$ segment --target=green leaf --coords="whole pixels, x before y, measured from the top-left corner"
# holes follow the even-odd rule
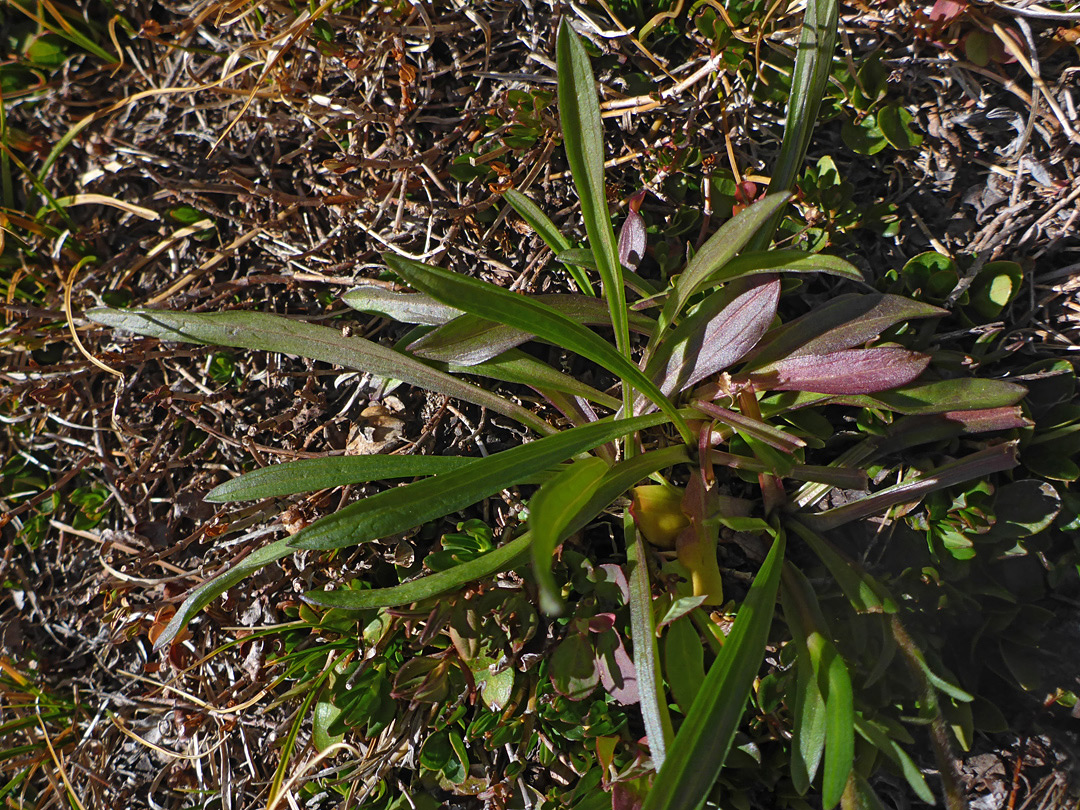
[[[642,538],[628,508],[623,515],[623,534],[627,557],[631,640],[642,717],[649,741],[650,753],[657,769],[661,768],[666,759],[674,734],[660,667],[651,584],[648,569],[648,559]]]
[[[253,552],[241,561],[226,567],[219,573],[189,594],[172,618],[155,643],[155,649],[165,649],[196,614],[227,590],[270,563],[288,556],[294,551],[288,544],[288,538],[282,538],[260,549]]]
[[[336,722],[342,711],[327,698],[317,700],[312,717],[312,743],[317,751],[321,752],[344,739],[344,733],[330,734],[328,730],[332,723]]]
[[[763,251],[747,251],[725,263],[724,267],[710,278],[711,283],[717,284],[752,275],[774,273],[810,273],[819,272],[842,277],[857,281],[863,281],[862,273],[852,264],[837,257],[790,249],[780,249]]]
[[[826,706],[813,665],[808,654],[800,648],[796,660],[796,676],[794,698],[792,709],[792,731],[791,772],[793,784],[801,796],[806,794],[818,770],[825,750],[826,732]],[[785,607],[785,617],[789,613]],[[792,628],[793,633],[799,632]]]
[[[785,545],[784,535],[780,534],[775,540],[753,583],[719,654],[710,669],[687,718],[681,727],[643,805],[642,810],[681,810],[698,807],[704,801],[717,779],[734,738],[756,675],[763,660],[779,584]]]
[[[352,610],[406,605],[458,589],[468,583],[509,567],[528,550],[533,537],[527,532],[521,536],[490,553],[443,571],[397,586],[375,590],[309,592],[304,598],[315,604]],[[582,528],[603,509],[638,481],[665,467],[690,461],[684,446],[674,446],[633,457],[612,467],[595,490],[590,500],[561,534],[559,542]]]
[[[425,476],[448,472],[479,460],[473,457],[437,456],[362,455],[358,456],[336,456],[313,459],[301,459],[264,467],[237,477],[214,488],[205,497],[206,502],[225,503],[260,499],[314,491],[334,487],[380,480]]]
[[[345,336],[338,330],[270,314],[247,312],[196,314],[147,309],[119,310],[97,308],[87,311],[86,316],[96,323],[160,339],[285,353],[366,371],[381,377],[398,380],[482,406],[509,417],[543,434],[551,434],[555,430],[526,409],[446,373],[437,371],[410,357],[356,336]]]
[[[579,633],[571,632],[555,648],[549,659],[548,672],[551,682],[557,692],[573,701],[583,700],[594,692],[600,681],[600,673],[596,658],[596,652],[589,640]]]
[[[726,222],[704,243],[691,260],[682,274],[677,278],[660,315],[658,328],[650,344],[650,350],[654,350],[692,296],[714,283],[714,277],[721,273],[727,265],[750,241],[763,224],[787,202],[789,195],[779,194],[767,197],[748,207]]]
[[[877,111],[877,123],[881,132],[890,145],[896,149],[901,150],[916,148],[922,143],[923,137],[911,131],[910,125],[914,118],[908,110],[893,104],[886,104]]]
[[[355,310],[388,318],[402,323],[438,326],[454,319],[462,314],[460,310],[445,305],[422,293],[394,291],[377,284],[367,283],[350,290],[342,296],[342,301]]]
[[[488,553],[448,569],[396,586],[378,589],[360,590],[312,591],[304,595],[305,601],[322,606],[347,610],[362,610],[373,608],[395,607],[414,603],[458,589],[471,582],[509,568],[526,553],[532,540],[531,534],[526,533]]]
[[[833,644],[823,639],[822,659],[820,668],[826,682],[825,694],[826,710],[826,738],[822,788],[822,802],[824,810],[829,810],[840,802],[853,766],[854,756],[854,714],[852,684],[847,667]]]
[[[927,804],[935,805],[935,797],[918,768],[907,753],[876,724],[856,714],[854,724],[857,732],[900,767],[905,778],[918,798]]]
[[[684,715],[688,716],[692,705],[705,678],[704,663],[704,647],[702,640],[689,616],[685,616],[669,624],[664,636],[664,672],[671,689],[672,694]]]
[[[828,83],[839,30],[838,0],[809,0],[806,6],[795,63],[780,154],[772,168],[768,191],[772,193],[791,190],[801,170],[816,122],[820,105]],[[751,249],[760,250],[767,247],[781,218],[783,209],[779,207],[762,226],[750,244]]]
[[[529,480],[538,473],[573,456],[637,430],[661,424],[667,420],[656,415],[616,421],[610,418],[572,429],[476,461],[462,468],[396,488],[384,491],[349,505],[317,521],[293,537],[290,542],[293,547],[325,550],[368,542],[402,532],[467,507],[502,490]]]
[[[610,469],[604,460],[593,456],[576,461],[541,487],[529,502],[529,527],[534,537],[532,546],[533,570],[538,582],[541,609],[549,615],[556,616],[561,614],[564,604],[551,572],[552,558],[562,532],[589,501],[603,477]]]
[[[571,247],[571,243],[531,199],[514,189],[504,192],[504,198],[541,238],[551,251],[557,255]],[[583,293],[595,296],[595,292],[587,276],[574,265],[565,264],[567,271]]]
[[[805,527],[796,520],[790,520],[786,525],[795,531],[811,548],[828,569],[855,610],[860,613],[895,613],[897,609],[896,603],[886,589],[872,577],[854,563],[846,559],[827,541]]]
[[[448,368],[453,373],[473,374],[499,380],[528,386],[543,393],[554,391],[580,397],[616,411],[621,404],[617,399],[601,392],[571,376],[557,371],[547,364],[518,349],[511,349],[489,360],[469,366],[459,366],[451,364]]]
[[[555,309],[532,298],[510,292],[492,284],[390,254],[383,257],[387,265],[417,288],[448,304],[490,320],[516,327],[592,360],[631,384],[648,396],[675,425],[686,442],[691,443],[693,438],[684,420],[671,403],[643,373],[640,369],[599,336]]]
[[[572,28],[568,17],[564,17],[560,25],[556,45],[559,111],[564,149],[580,202],[589,245],[593,252],[609,308],[618,351],[623,358],[629,358],[630,348],[625,294],[614,232],[608,210],[604,172],[605,153],[601,118],[595,83],[587,53]],[[638,381],[619,375],[636,386]]]

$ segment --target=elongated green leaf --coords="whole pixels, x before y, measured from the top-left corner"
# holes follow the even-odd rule
[[[790,249],[776,249],[778,250],[746,251],[727,262],[722,269],[711,276],[710,284],[719,284],[747,276],[761,274],[784,273],[823,273],[842,277],[857,281],[863,280],[862,273],[852,264],[837,257]]]
[[[410,357],[359,337],[345,335],[334,329],[274,315],[251,312],[236,312],[193,314],[160,310],[120,310],[98,308],[89,310],[86,315],[90,320],[107,326],[161,339],[285,353],[367,371],[377,376],[398,380],[482,406],[509,417],[543,434],[551,434],[555,430],[526,409],[448,374],[437,371]]]
[[[564,605],[551,571],[552,558],[561,533],[587,503],[609,468],[606,462],[595,456],[576,461],[540,488],[529,502],[529,527],[533,537],[532,552],[534,573],[538,582],[541,610],[550,615],[561,615]]]
[[[511,567],[526,554],[533,537],[527,532],[492,551],[456,566],[401,585],[381,589],[361,590],[312,591],[305,594],[305,600],[321,606],[349,610],[403,606],[456,590],[471,582],[488,576]]]
[[[556,45],[559,111],[565,153],[580,201],[584,225],[603,285],[603,293],[608,303],[618,351],[624,359],[629,357],[630,349],[626,302],[615,236],[608,210],[604,172],[605,155],[601,117],[595,82],[587,53],[572,28],[568,18],[564,17],[559,28]],[[638,381],[619,375],[636,386]]]
[[[571,243],[531,199],[514,189],[504,192],[504,198],[541,238],[551,251],[557,255],[571,247]],[[579,268],[569,264],[565,267],[583,294],[595,296],[595,292],[587,276]]]
[[[909,385],[902,388],[870,395],[834,395],[805,392],[771,395],[761,400],[762,413],[767,416],[783,411],[833,403],[890,410],[906,415],[923,415],[1002,408],[1017,405],[1026,395],[1027,389],[1021,385],[1000,380],[971,378],[944,380]]]
[[[896,741],[891,738],[874,723],[856,714],[854,726],[857,732],[900,767],[903,774],[908,783],[919,798],[928,805],[936,804],[934,795],[927,784],[924,777],[910,757],[900,746]]]
[[[800,795],[805,795],[818,771],[825,750],[826,732],[826,705],[818,684],[816,673],[807,653],[800,649],[796,661],[796,681],[794,703],[792,709],[793,721],[792,736],[793,740],[791,766],[792,781]]]
[[[293,553],[294,549],[290,548],[287,543],[288,538],[281,538],[260,549],[253,552],[239,562],[229,566],[189,594],[156,641],[154,649],[162,649],[169,645],[194,616],[224,592],[267,565]]]
[[[784,554],[785,541],[782,532],[775,540],[753,583],[722,649],[710,669],[687,718],[681,727],[643,805],[643,810],[682,810],[699,807],[709,793],[721,770],[734,738],[756,675],[763,659],[774,610]]]
[[[360,456],[338,456],[314,459],[302,459],[264,467],[237,477],[214,488],[204,497],[208,502],[224,503],[276,497],[365,482],[432,475],[447,472],[478,460],[471,457],[437,456],[364,455]]]
[[[780,154],[773,166],[769,188],[770,194],[792,189],[802,167],[810,142],[820,106],[828,82],[839,29],[837,0],[809,0],[806,6],[795,63]],[[778,208],[762,226],[751,242],[751,247],[757,251],[768,246],[782,216],[782,208]]]
[[[764,222],[787,202],[788,194],[779,194],[767,197],[753,204],[722,225],[701,247],[675,282],[674,288],[666,301],[659,319],[659,327],[650,344],[650,355],[692,295],[705,288],[748,243]]]
[[[823,767],[822,802],[824,810],[830,810],[840,801],[852,770],[854,759],[854,713],[852,684],[847,667],[839,653],[831,642],[824,640],[820,669],[826,683],[825,694],[826,708],[826,741]]]
[[[293,537],[290,544],[295,548],[332,549],[375,540],[408,530],[471,505],[504,489],[529,480],[537,473],[578,454],[637,430],[663,423],[667,419],[650,416],[618,421],[607,419],[570,430],[478,460],[460,469],[382,492],[349,505],[335,513],[317,521]]]
[[[861,613],[895,613],[897,609],[895,601],[886,589],[871,576],[854,563],[846,559],[825,540],[795,520],[789,520],[786,525],[797,533],[810,547],[828,569],[855,610]]]
[[[403,323],[439,326],[461,315],[460,310],[449,307],[422,293],[394,291],[380,285],[367,283],[352,289],[342,296],[342,301],[355,310],[378,315]]]
[[[673,422],[686,442],[691,443],[693,438],[684,420],[671,403],[645,375],[642,371],[596,334],[549,306],[526,296],[515,294],[488,283],[400,257],[388,254],[384,256],[385,262],[412,285],[446,303],[490,320],[506,324],[532,333],[543,339],[587,357],[632,384],[652,400]]]
[[[426,359],[460,364],[468,366],[487,360],[535,338],[531,332],[491,321],[471,314],[464,314],[427,333],[407,347],[410,352]],[[597,299],[582,295],[537,295],[533,299],[558,311],[566,317],[581,324],[610,326],[610,315],[604,303]],[[654,320],[635,312],[628,321],[634,330],[649,335],[655,327]]]
[[[629,605],[631,617],[631,641],[642,716],[649,742],[650,753],[658,770],[665,762],[674,734],[660,667],[651,587],[645,546],[628,508],[623,514],[623,530],[627,559],[629,586]]]
[[[363,591],[310,592],[304,597],[315,604],[358,610],[377,607],[394,607],[409,604],[456,590],[469,582],[511,567],[525,554],[532,540],[532,534],[528,532],[494,551],[452,568],[400,585],[387,588]],[[675,446],[633,457],[612,467],[574,518],[559,534],[559,543],[592,521],[596,515],[638,481],[659,470],[677,464],[690,462],[684,446]]]
[[[585,399],[616,411],[622,405],[618,400],[591,387],[571,376],[560,372],[543,362],[517,349],[512,349],[492,359],[470,366],[459,366],[451,364],[448,368],[452,373],[467,373],[531,387],[541,392],[556,391]]]

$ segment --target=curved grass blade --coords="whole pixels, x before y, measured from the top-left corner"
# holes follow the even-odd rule
[[[171,643],[176,636],[196,614],[231,587],[238,584],[244,579],[267,565],[293,553],[287,542],[289,538],[281,538],[253,552],[241,561],[227,568],[197,588],[189,594],[156,641],[154,649],[162,649]]]
[[[630,348],[625,295],[615,236],[608,209],[604,173],[604,149],[601,117],[595,82],[587,53],[570,25],[568,18],[564,17],[560,25],[556,45],[559,111],[564,149],[580,202],[589,245],[593,252],[609,308],[618,351],[624,359],[629,357]]]
[[[854,714],[852,684],[846,664],[833,644],[819,635],[814,635],[822,639],[820,671],[825,681],[826,724],[825,754],[823,763],[822,802],[824,810],[830,810],[840,802],[854,764]]]
[[[859,566],[847,559],[834,549],[830,543],[805,527],[796,520],[788,520],[786,525],[795,531],[810,547],[827,568],[855,610],[860,613],[895,613],[897,609],[896,602],[886,589]]]
[[[337,456],[313,459],[303,459],[267,466],[242,475],[213,488],[205,497],[206,502],[221,503],[254,500],[315,491],[327,488],[387,479],[419,477],[444,473],[476,461],[473,457],[441,456],[361,455],[357,456]]]
[[[918,767],[896,741],[891,738],[874,723],[856,714],[854,723],[854,727],[859,734],[900,767],[905,778],[919,799],[929,805],[935,804],[935,798]]]
[[[533,572],[537,579],[541,609],[550,616],[558,616],[563,612],[564,604],[551,571],[552,559],[560,534],[587,503],[609,469],[605,461],[596,457],[588,457],[574,462],[554,478],[545,483],[529,501],[529,528],[534,538],[532,548]]]
[[[599,364],[644,393],[675,425],[686,443],[692,443],[693,438],[684,420],[672,404],[640,369],[599,336],[555,309],[531,298],[513,293],[492,284],[394,255],[384,255],[385,263],[415,287],[448,304],[488,319],[524,330],[552,343],[563,346]],[[624,326],[627,317],[623,312]]]
[[[573,456],[637,430],[661,424],[667,419],[656,415],[616,421],[610,418],[569,430],[478,460],[463,468],[382,492],[354,503],[317,521],[294,536],[289,543],[295,548],[327,550],[367,542],[403,532],[471,505],[504,489],[529,480],[538,473]]]
[[[554,433],[555,429],[524,408],[448,374],[435,370],[408,356],[359,337],[345,336],[338,330],[270,314],[251,312],[192,314],[159,310],[121,310],[99,308],[86,311],[86,318],[103,325],[161,339],[285,353],[367,371],[381,377],[400,380],[424,389],[455,397],[490,409],[544,434]]]
[[[504,192],[504,198],[541,238],[553,253],[557,255],[561,252],[571,248],[572,243],[562,234],[554,224],[531,199],[514,189]],[[596,294],[587,276],[577,267],[570,264],[564,264],[567,271],[582,293],[592,296]]]
[[[642,810],[682,810],[699,807],[715,783],[732,744],[756,675],[763,660],[779,585],[785,546],[784,534],[780,533],[776,538],[752,585],[729,634],[671,747],[644,802]]]

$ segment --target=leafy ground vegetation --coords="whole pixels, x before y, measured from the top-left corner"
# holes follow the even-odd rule
[[[527,3],[91,3],[12,0],[2,7],[0,210],[4,323],[0,377],[3,622],[0,638],[0,797],[11,807],[694,807],[904,807],[1049,808],[1077,806],[1080,515],[1076,389],[1079,14],[1064,4],[691,2]]]

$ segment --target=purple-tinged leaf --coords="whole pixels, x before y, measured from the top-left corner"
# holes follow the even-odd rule
[[[868,349],[848,349],[820,355],[804,355],[792,357],[774,363],[766,369],[753,372],[749,378],[758,388],[787,391],[806,391],[836,395],[860,395],[889,390],[912,382],[921,375],[930,362],[930,356],[900,348],[881,347]]]
[[[557,646],[549,659],[548,673],[552,684],[557,692],[572,701],[584,700],[596,689],[600,681],[600,674],[593,645],[580,633],[570,633]]]
[[[862,499],[816,514],[799,516],[799,520],[814,531],[825,532],[855,520],[883,513],[895,505],[919,500],[929,493],[971,480],[984,478],[992,474],[1013,468],[1018,464],[1016,441],[1010,441],[975,453],[957,461],[936,468],[914,480],[895,485]]]
[[[655,368],[666,359],[666,366],[661,370],[646,369],[665,395],[671,396],[733,365],[752,349],[768,328],[775,315],[781,284],[779,278],[754,282],[751,287],[734,298],[726,291],[717,292],[705,300],[697,311],[683,322],[660,345],[649,364]]]
[[[783,358],[815,354],[827,354],[861,345],[874,338],[890,327],[905,320],[943,316],[947,314],[945,310],[895,295],[875,294],[870,295],[850,294],[841,296],[801,317],[770,331],[763,339],[750,360],[752,367],[758,368]]]
[[[805,446],[805,441],[797,437],[790,435],[770,424],[721,407],[706,401],[693,401],[692,407],[723,423],[776,449],[789,453],[800,447]]]
[[[597,638],[595,642],[600,673],[600,681],[606,692],[620,705],[630,705],[638,703],[640,699],[637,684],[637,678],[633,660],[627,652],[621,638],[617,632],[607,632]]]
[[[949,411],[942,414],[945,419],[959,426],[964,434],[973,434],[1028,427],[1032,426],[1034,422],[1023,415],[1022,410],[1019,406],[1008,406],[967,411]]]
[[[636,211],[631,209],[628,213],[619,234],[618,243],[618,255],[622,266],[634,271],[640,264],[645,254],[647,243],[647,235],[645,222],[642,216]]]
[[[446,305],[423,293],[394,291],[383,286],[368,282],[350,290],[342,296],[342,301],[355,310],[378,315],[403,323],[439,326],[462,315],[462,311]]]
[[[468,366],[479,364],[533,339],[533,334],[467,313],[433,330],[408,346],[408,351],[426,359]],[[535,295],[535,300],[550,306],[579,323],[610,327],[610,314],[604,301],[590,296],[571,294]],[[630,313],[630,329],[648,335],[656,325],[653,320],[639,313]]]

